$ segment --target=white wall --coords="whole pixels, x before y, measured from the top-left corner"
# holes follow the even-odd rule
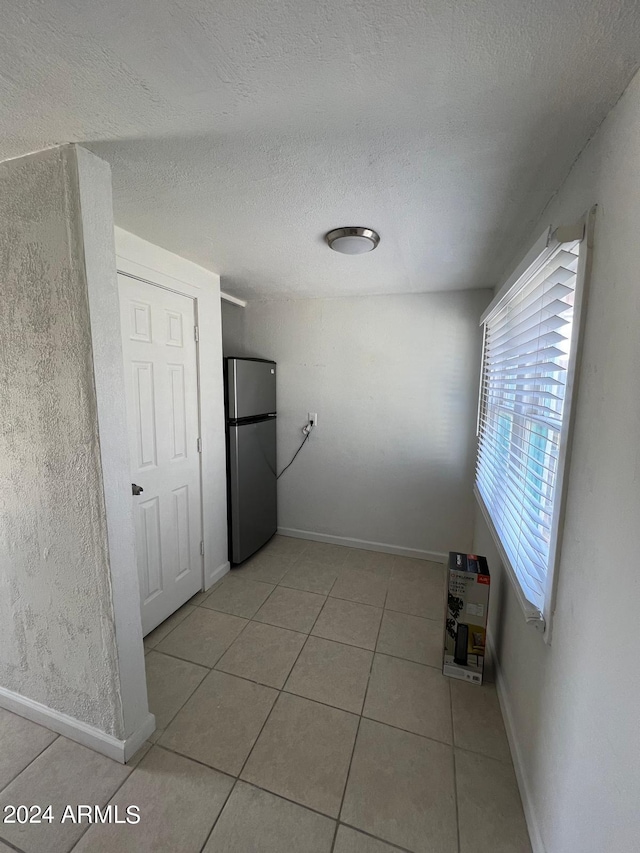
[[[122,365],[108,355],[109,337],[119,336],[119,319],[107,307],[117,299],[109,166],[87,152],[68,146],[0,164],[0,270],[2,293],[0,320],[0,374],[2,389],[0,436],[0,703],[123,760],[125,740],[143,729],[145,738],[153,729],[153,718],[148,714],[141,635],[137,587],[126,574],[133,569],[132,522],[114,493],[129,462],[121,452],[123,423],[109,390]],[[114,542],[113,511],[119,515],[120,542]],[[124,630],[130,633],[123,647]]]
[[[200,415],[202,435],[202,487],[203,531],[205,546],[203,588],[208,588],[229,570],[227,540],[225,425],[222,370],[222,338],[219,276],[173,253],[167,251],[120,228],[115,228],[117,269],[195,298],[199,330],[198,357],[199,361]]]
[[[250,302],[245,310],[245,343],[248,354],[278,361],[278,468],[284,468],[303,438],[301,431],[309,411],[318,412],[318,428],[279,483],[279,528],[360,540],[437,555],[452,549],[466,550],[471,546],[474,506],[471,493],[481,337],[478,321],[491,293],[485,290],[443,294]]]
[[[244,307],[222,300],[221,305],[222,335],[222,342],[223,354],[226,356],[241,356],[245,354]]]
[[[482,516],[477,513],[474,549],[489,556],[493,575],[491,622],[500,670],[499,685],[517,753],[522,793],[536,850],[548,853],[604,853],[636,853],[640,844],[640,736],[638,726],[640,699],[640,668],[637,651],[640,586],[636,538],[640,524],[640,253],[640,76],[636,77],[584,151],[533,233],[538,233],[545,224],[570,224],[594,203],[598,204],[594,257],[579,385],[573,451],[552,644],[546,647],[540,634],[526,625],[509,582],[502,569]]]

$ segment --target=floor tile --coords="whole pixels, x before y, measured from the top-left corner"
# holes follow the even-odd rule
[[[255,615],[254,620],[305,633],[310,631],[325,601],[325,597],[312,593],[280,586],[276,589],[265,603]]]
[[[198,593],[190,599],[188,603],[189,605],[198,606],[221,585],[230,573],[228,571],[225,575],[217,581],[208,589]]]
[[[373,654],[366,650],[315,637],[309,637],[285,685],[286,691],[357,714],[361,712],[366,691]]]
[[[277,691],[222,672],[212,671],[207,677],[171,723],[159,741],[161,745],[235,776],[239,773],[277,697]]]
[[[399,556],[395,556],[392,573],[393,579],[398,579],[411,581],[424,579],[425,575],[441,573],[444,577],[444,564],[440,562],[412,558]]]
[[[131,758],[127,762],[127,767],[130,769],[134,769],[139,765],[142,760],[152,747],[153,743],[149,740],[146,740],[143,744]]]
[[[154,747],[111,800],[111,804],[118,807],[119,814],[125,817],[127,806],[134,804],[139,807],[140,823],[134,825],[122,824],[97,825],[90,828],[74,849],[74,853],[156,853],[160,851],[179,851],[183,853],[199,853],[233,785],[233,779],[181,756]]]
[[[252,680],[278,689],[282,688],[306,640],[306,635],[266,624],[251,622],[216,664],[216,669]]]
[[[159,728],[156,723],[156,730],[147,738],[152,745],[159,741],[164,732],[164,729]]]
[[[308,544],[308,540],[280,535],[276,534],[261,550],[261,552],[270,556],[277,556],[291,560],[295,560],[303,554]]]
[[[9,804],[39,804],[45,807],[51,804],[54,818],[54,823],[28,824],[4,824],[0,831],[5,839],[27,853],[67,853],[87,828],[87,823],[60,822],[66,805],[89,804],[103,806],[131,772],[129,768],[63,737],[59,737],[0,794],[0,814],[4,814],[4,805]]]
[[[436,621],[393,611],[385,610],[382,620],[376,651],[438,668],[442,667],[443,641],[443,629],[442,624]]]
[[[292,563],[291,559],[276,554],[272,554],[261,551],[238,566],[231,570],[231,576],[244,578],[274,584],[278,584]]]
[[[156,650],[188,660],[205,666],[212,667],[240,633],[247,624],[247,620],[227,614],[216,612],[199,606],[163,640],[156,646]]]
[[[356,735],[358,719],[355,715],[282,692],[242,772],[242,778],[268,790],[333,817],[337,817],[346,780],[353,743]]]
[[[335,821],[247,784],[239,781],[225,807],[203,852],[208,853],[283,853],[287,851],[294,853],[330,853],[333,840]]]
[[[390,846],[384,842],[371,837],[344,825],[340,825],[337,833],[334,853],[397,853],[397,848]]]
[[[199,853],[233,785],[233,779],[173,753],[154,747],[111,800],[110,805],[118,807],[119,816],[126,815],[127,806],[134,804],[139,807],[141,820],[138,824],[108,824],[91,827],[74,849],[74,853],[155,853],[160,850],[174,850],[183,853]]]
[[[460,837],[460,853],[531,853],[531,847],[514,772],[510,764],[479,755],[456,749],[456,775]]]
[[[340,574],[330,593],[332,597],[344,599],[375,606],[382,607],[385,601],[387,589],[387,578],[358,569],[344,568]]]
[[[343,546],[327,543],[318,542],[310,540],[306,542],[305,548],[300,558],[300,562],[315,562],[329,566],[343,566],[348,555],[349,549]]]
[[[375,574],[386,579],[390,577],[395,558],[394,555],[369,550],[349,548],[347,557],[344,563],[345,567],[358,569],[368,573]]]
[[[442,620],[444,611],[444,572],[435,572],[428,572],[424,578],[419,580],[408,580],[393,577],[389,581],[386,604],[387,609],[436,620]]]
[[[176,611],[144,638],[144,648],[148,650],[156,647],[158,643],[162,640],[176,627],[194,611],[195,607],[190,603],[184,605]]]
[[[309,562],[295,563],[287,572],[280,583],[283,586],[294,588],[326,595],[330,592],[338,576],[339,568],[334,566],[327,566],[320,563]]]
[[[48,746],[56,739],[57,734],[43,727],[0,708],[0,791],[7,785]]]
[[[455,745],[461,748],[486,755],[502,761],[511,762],[511,755],[496,690],[492,684],[474,685],[451,679],[450,684],[451,691]]]
[[[369,718],[450,744],[452,740],[449,681],[436,669],[397,658],[375,654],[363,715]]]
[[[240,577],[234,575],[227,578],[223,584],[207,597],[202,606],[211,609],[250,619],[264,603],[274,589],[275,585]]]
[[[204,667],[159,653],[155,650],[151,650],[145,659],[145,664],[149,709],[155,716],[157,729],[164,730],[169,723],[208,673],[208,669]]]
[[[419,853],[457,853],[456,817],[452,749],[446,745],[362,718],[341,814],[341,820],[385,840]]]
[[[382,613],[382,609],[340,599],[328,598],[320,615],[312,631],[313,635],[372,650],[375,648]]]

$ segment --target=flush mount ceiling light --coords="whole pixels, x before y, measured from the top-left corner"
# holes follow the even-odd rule
[[[379,235],[372,229],[360,227],[343,227],[331,231],[326,234],[325,238],[330,248],[338,252],[349,255],[355,255],[370,252],[376,248],[380,240]]]

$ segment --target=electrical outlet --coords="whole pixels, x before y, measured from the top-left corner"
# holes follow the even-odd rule
[[[317,426],[317,413],[308,412],[308,422],[312,424],[315,429]]]

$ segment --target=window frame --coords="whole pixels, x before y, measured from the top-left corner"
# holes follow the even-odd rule
[[[573,434],[586,314],[587,293],[592,261],[596,205],[573,226],[546,229],[535,242],[516,269],[499,290],[481,317],[480,324],[483,328],[483,343],[478,404],[476,461],[478,457],[480,428],[484,399],[483,388],[486,352],[486,321],[501,306],[516,294],[521,288],[544,264],[559,244],[581,240],[574,293],[574,309],[565,387],[564,409],[560,436],[547,571],[545,579],[544,602],[542,610],[527,599],[493,522],[488,508],[474,481],[474,493],[497,548],[527,622],[541,630],[547,644],[551,641],[557,591],[558,573],[562,549],[562,533],[565,519]]]

